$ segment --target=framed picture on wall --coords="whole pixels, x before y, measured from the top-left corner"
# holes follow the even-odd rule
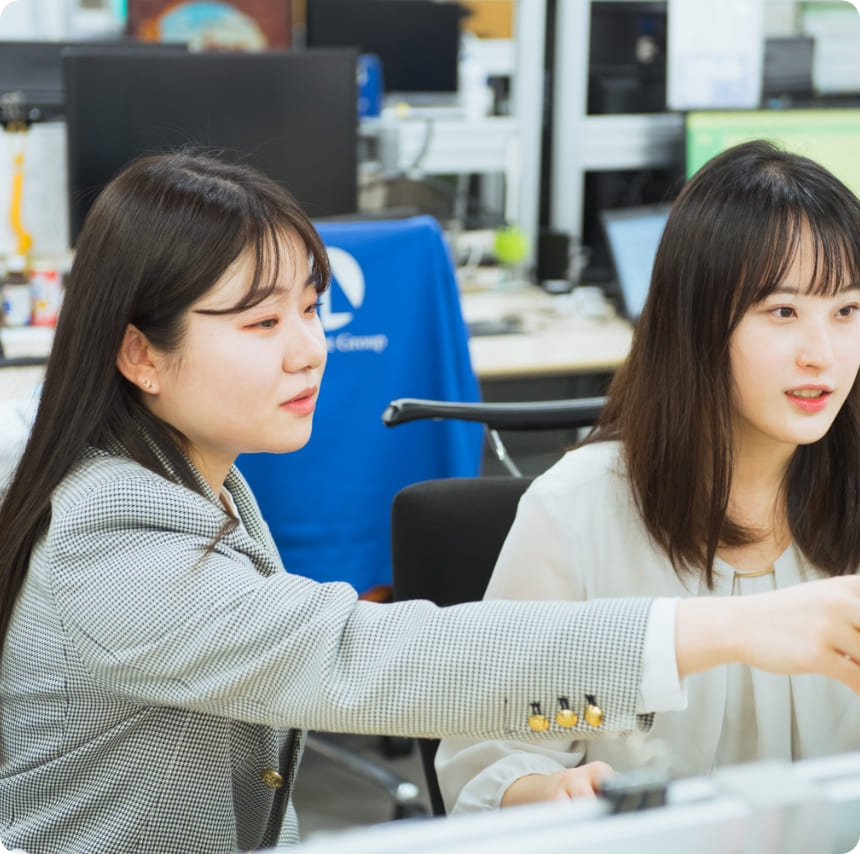
[[[127,0],[127,27],[129,35],[144,41],[172,41],[188,43],[190,50],[226,50],[255,51],[290,47],[292,40],[291,0],[231,0],[227,2],[197,2],[190,0]]]

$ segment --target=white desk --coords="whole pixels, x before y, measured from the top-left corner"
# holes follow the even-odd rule
[[[609,309],[605,318],[597,319],[591,318],[576,310],[576,300],[570,295],[552,296],[534,286],[511,291],[502,289],[480,292],[462,291],[463,314],[467,322],[496,319],[510,315],[522,319],[523,333],[475,336],[470,341],[470,350],[475,371],[481,380],[515,379],[604,372],[612,372],[624,361],[629,351],[632,338],[632,326],[625,320],[618,317]]]
[[[0,487],[7,480],[24,446],[37,405],[39,387],[45,367],[39,365],[0,368]],[[19,328],[0,328],[0,340],[3,344],[5,356],[10,358],[22,356],[46,356],[53,336],[53,330],[39,327],[23,327]]]
[[[314,839],[292,848],[270,849],[289,854],[397,854],[406,850],[416,854],[471,854],[477,850],[505,854],[539,851],[562,851],[568,854],[683,854],[810,854],[855,854],[860,821],[860,753],[845,754],[796,762],[759,762],[721,768],[711,776],[672,780],[668,786],[666,805],[612,815],[604,799],[580,799],[565,803],[538,803],[511,809],[454,815],[444,819],[389,822]]]
[[[4,356],[8,358],[25,357],[44,357],[49,353],[54,329],[42,327],[0,327],[0,340],[3,346]],[[22,367],[0,367],[0,400],[29,399],[42,378],[44,367],[39,365]]]
[[[23,356],[48,356],[54,332],[53,327],[27,326],[21,327],[0,327],[0,340],[3,346],[4,355],[9,358]]]

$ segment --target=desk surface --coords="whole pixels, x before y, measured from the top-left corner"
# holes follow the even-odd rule
[[[462,291],[463,314],[467,322],[499,319],[509,316],[521,318],[523,331],[518,333],[475,336],[470,340],[470,350],[475,371],[481,380],[488,380],[589,373],[615,370],[626,358],[632,342],[632,328],[628,321],[618,317],[607,305],[604,317],[593,317],[582,311],[582,302],[575,299],[573,295],[551,295],[534,286],[529,285],[515,290]]]
[[[53,336],[53,329],[41,327],[0,328],[0,336],[5,356],[10,358],[23,357],[44,357],[48,354]],[[44,370],[43,366],[36,365],[24,367],[0,367],[0,401],[30,399],[41,381]]]

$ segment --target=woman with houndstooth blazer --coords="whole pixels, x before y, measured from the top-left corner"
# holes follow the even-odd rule
[[[816,670],[860,689],[860,588],[855,578],[832,579],[743,601],[634,599],[571,603],[486,602],[441,609],[423,601],[386,605],[362,602],[347,584],[319,584],[286,572],[253,497],[232,463],[241,452],[288,452],[308,440],[326,352],[316,306],[330,275],[325,251],[309,220],[281,187],[250,169],[187,153],[142,158],[110,183],[92,209],[81,233],[34,427],[0,509],[0,839],[36,854],[43,852],[230,852],[297,840],[299,831],[290,800],[305,728],[415,736],[553,737],[528,726],[536,706],[590,696],[603,712],[577,724],[577,737],[600,736],[650,727],[648,714],[684,706],[681,682],[689,674],[734,660],[782,672]],[[764,622],[770,626],[767,646],[757,643]]]

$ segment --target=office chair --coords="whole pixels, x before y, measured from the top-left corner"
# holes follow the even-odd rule
[[[394,496],[391,512],[393,600],[427,599],[440,606],[481,600],[502,545],[515,516],[520,497],[535,477],[505,476],[442,478],[408,485]],[[383,415],[383,423],[390,427],[420,419],[460,419],[483,423],[489,434],[500,429],[533,430],[563,427],[584,428],[594,423],[604,403],[604,398],[502,404],[480,403],[455,403],[415,399],[392,400]],[[446,814],[434,767],[438,739],[417,739],[433,815]],[[504,446],[492,439],[494,448],[507,458]]]

